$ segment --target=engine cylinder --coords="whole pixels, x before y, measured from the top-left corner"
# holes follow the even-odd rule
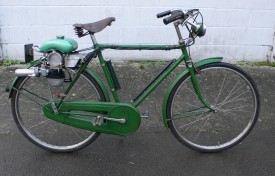
[[[50,53],[47,58],[48,62],[50,66],[55,66],[53,67],[58,66],[64,65],[64,58],[62,54],[63,53],[61,53],[57,51],[54,51]]]

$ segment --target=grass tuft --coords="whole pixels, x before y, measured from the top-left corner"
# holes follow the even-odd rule
[[[238,64],[236,65],[243,66],[252,66],[250,67],[257,66],[264,66],[275,67],[275,63],[265,62],[252,62],[244,61],[240,61],[236,63]]]
[[[13,65],[20,64],[20,61],[17,59],[13,59],[7,58],[3,60],[2,65],[7,67]]]

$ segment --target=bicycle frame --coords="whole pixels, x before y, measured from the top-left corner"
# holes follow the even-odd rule
[[[200,100],[203,104],[203,105],[211,110],[213,110],[210,104],[207,103],[201,94],[197,81],[195,73],[195,69],[191,61],[186,48],[184,45],[164,45],[154,44],[150,45],[124,44],[99,44],[95,43],[94,47],[94,51],[85,58],[85,62],[81,65],[79,70],[75,78],[65,92],[66,95],[73,86],[79,77],[85,70],[89,62],[97,55],[110,89],[115,102],[120,103],[119,97],[114,87],[114,83],[105,62],[102,52],[103,49],[107,49],[130,50],[164,50],[181,49],[182,55],[178,59],[174,60],[152,81],[132,102],[133,105],[136,109],[151,93],[178,65],[184,61],[191,76],[191,78],[194,88],[195,92]],[[58,102],[57,109],[61,106],[64,98],[63,97],[59,103]],[[93,42],[95,40],[92,35]]]
[[[100,64],[102,68],[109,87],[115,102],[107,104],[99,102],[64,102],[65,97],[63,97],[58,101],[54,102],[53,108],[60,109],[61,113],[53,113],[50,109],[50,103],[43,106],[44,115],[46,112],[48,118],[76,127],[99,132],[119,134],[129,134],[135,131],[140,121],[140,115],[136,108],[148,97],[151,93],[180,63],[185,62],[186,68],[175,80],[170,86],[165,94],[162,112],[163,116],[163,121],[166,127],[168,127],[167,123],[166,104],[171,91],[177,81],[186,74],[190,74],[193,87],[198,98],[204,106],[198,109],[186,112],[181,118],[188,117],[193,114],[215,111],[211,105],[205,101],[201,93],[196,76],[196,67],[206,64],[216,62],[220,62],[222,58],[210,58],[194,64],[191,60],[188,53],[187,48],[184,44],[174,45],[150,44],[98,44],[95,39],[94,35],[90,35],[93,42],[93,51],[87,54],[80,64],[74,78],[64,93],[66,95],[68,94],[80,76],[82,74],[86,71],[94,77],[103,90],[105,97],[107,94],[107,101],[109,101],[109,95],[102,81],[87,67],[90,62],[93,58],[98,57]],[[116,79],[115,72],[110,70],[110,65],[108,66],[102,54],[103,49],[130,50],[168,50],[179,49],[183,52],[180,57],[171,61],[156,77],[155,79],[151,81],[139,95],[131,101],[132,104],[121,103],[115,85],[116,81],[114,79]],[[135,120],[129,123],[122,128],[130,130],[124,133],[117,132],[122,127],[116,125],[113,129],[113,131],[108,130],[109,127],[102,126],[101,130],[97,129],[98,127],[90,125],[90,121],[87,121],[84,117],[83,119],[66,116],[66,122],[63,116],[67,112],[63,112],[64,107],[62,105],[63,103],[65,107],[71,106],[75,110],[80,110],[84,106],[96,106],[100,108],[101,104],[104,112],[111,112],[114,106],[121,107],[128,107],[129,112],[136,114]],[[15,78],[9,90],[11,96],[14,86],[19,78]],[[182,41],[182,37],[178,28],[178,24],[174,24],[180,41]],[[30,67],[40,63],[39,61],[35,61],[28,66]],[[77,115],[85,117],[87,113]],[[90,116],[93,117],[99,117],[95,114]],[[209,109],[203,112],[202,111],[203,108]],[[123,116],[123,112],[119,112],[120,116]],[[26,93],[20,92],[24,95]],[[75,51],[80,52],[82,51]]]

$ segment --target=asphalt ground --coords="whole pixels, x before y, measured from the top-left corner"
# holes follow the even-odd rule
[[[58,154],[49,152],[39,148],[27,140],[18,130],[13,120],[10,107],[10,101],[7,94],[4,90],[6,84],[14,75],[14,67],[5,68],[1,66],[0,73],[0,170],[0,175],[102,175],[210,175],[217,176],[224,175],[228,176],[241,175],[275,175],[275,123],[274,119],[275,115],[275,69],[270,67],[243,67],[252,77],[256,83],[260,92],[261,100],[261,111],[259,119],[254,129],[245,140],[238,145],[224,152],[213,154],[205,154],[194,151],[184,146],[163,126],[161,114],[161,109],[163,96],[167,87],[171,82],[176,74],[183,67],[180,67],[162,84],[156,89],[140,107],[141,111],[149,111],[150,115],[150,119],[143,119],[140,129],[135,133],[124,138],[119,136],[101,134],[99,138],[89,146],[77,152],[66,154]],[[124,102],[128,102],[158,73],[162,66],[160,63],[150,64],[140,64],[132,63],[128,64],[116,63],[115,68],[121,84],[122,89],[119,94]],[[103,76],[99,67],[93,67],[99,75]]]

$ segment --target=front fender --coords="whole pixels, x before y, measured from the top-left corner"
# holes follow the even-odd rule
[[[110,97],[108,92],[105,86],[101,80],[99,78],[90,68],[86,68],[87,73],[92,77],[93,77],[98,84],[102,90],[106,99],[107,103],[108,102],[110,101]],[[13,88],[19,79],[20,78],[16,76],[6,87],[6,91],[9,92],[9,98],[11,98],[13,92]],[[33,61],[26,65],[25,68],[27,68],[27,69],[40,63],[41,63],[41,60],[36,60],[34,61]]]
[[[175,79],[170,85],[167,90],[165,94],[163,102],[162,111],[163,122],[166,128],[168,128],[167,117],[167,107],[168,99],[173,88],[180,79],[187,74],[188,74],[188,70],[186,67]],[[194,64],[195,68],[200,67],[200,66],[212,63],[221,62],[221,60],[224,58],[220,57],[213,57],[215,58],[210,58],[204,59],[200,61],[199,61]]]

